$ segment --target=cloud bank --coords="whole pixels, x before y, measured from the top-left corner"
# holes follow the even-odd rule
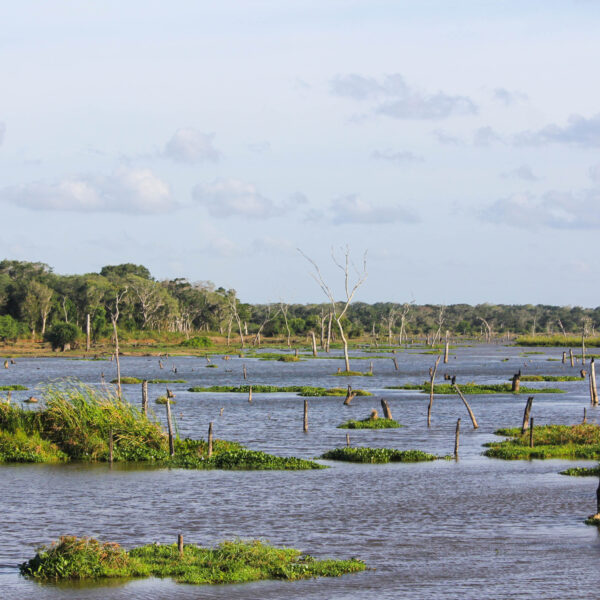
[[[217,162],[220,157],[220,152],[213,146],[214,134],[209,134],[203,133],[193,128],[181,128],[174,133],[173,137],[166,143],[163,155],[179,163],[195,164],[205,162]]]

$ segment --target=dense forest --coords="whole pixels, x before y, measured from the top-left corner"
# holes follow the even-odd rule
[[[4,260],[0,262],[0,341],[22,338],[43,338],[53,326],[66,323],[79,332],[85,328],[89,314],[92,340],[97,340],[111,335],[111,319],[118,319],[119,330],[130,332],[169,331],[189,336],[200,333],[227,336],[260,334],[266,336],[307,335],[311,331],[321,335],[328,325],[331,306],[325,302],[321,304],[247,304],[238,298],[235,290],[218,287],[210,281],[193,282],[183,279],[156,281],[145,266],[130,264],[103,267],[100,272],[80,275],[58,275],[45,263]],[[593,309],[539,305],[498,305],[492,304],[418,305],[399,299],[399,303],[383,302],[372,304],[353,302],[344,318],[345,328],[351,337],[370,335],[382,337],[429,335],[440,337],[447,329],[455,335],[490,337],[511,334],[551,334],[580,333],[585,329],[586,335],[593,335],[600,320],[600,307]]]

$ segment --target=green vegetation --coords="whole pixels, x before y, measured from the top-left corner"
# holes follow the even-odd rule
[[[63,536],[57,543],[47,547],[40,548],[34,558],[19,567],[23,575],[41,581],[83,580],[119,577],[146,577],[173,578],[177,583],[196,584],[213,584],[236,583],[273,579],[295,580],[323,576],[337,576],[364,570],[367,566],[359,559],[341,560],[318,560],[295,549],[272,547],[257,540],[224,542],[215,548],[204,548],[194,545],[185,545],[181,557],[176,544],[168,545],[151,544],[127,551],[114,543],[102,543],[94,539]]]
[[[203,348],[209,348],[215,345],[211,339],[206,336],[197,336],[186,340],[181,343],[181,346],[188,348],[196,348],[194,349]]]
[[[347,371],[346,371],[341,371],[332,375],[337,376],[346,377],[355,376],[370,376],[374,375],[370,372]]]
[[[0,391],[24,391],[28,389],[27,387],[18,384],[15,384],[11,385],[6,385],[0,386]]]
[[[151,379],[147,381],[150,384],[166,384],[183,383],[187,383],[186,380],[178,379],[174,380],[162,379]],[[121,377],[121,384],[140,384],[144,381],[136,377]],[[117,379],[113,379],[110,383],[115,385],[117,383]]]
[[[25,410],[12,404],[0,401],[0,462],[105,461],[109,460],[109,439],[112,432],[113,444],[113,461],[118,462],[146,462],[162,467],[209,469],[321,469],[323,465],[310,461],[289,457],[279,457],[246,449],[238,444],[221,440],[214,440],[212,457],[208,456],[207,441],[174,439],[175,455],[169,456],[168,440],[158,421],[147,417],[134,406],[107,392],[101,393],[87,386],[71,382],[61,386],[49,386],[43,390],[45,406],[36,410]]]
[[[398,428],[403,426],[393,419],[377,418],[373,418],[369,417],[361,420],[349,420],[337,426],[338,428],[347,429],[375,429]]]
[[[484,452],[485,456],[507,460],[528,459],[562,458],[569,459],[600,459],[600,426],[595,424],[579,424],[577,425],[553,425],[535,426],[533,438],[534,448],[529,448],[529,430],[522,434],[520,428],[499,429],[496,434],[512,438],[501,442],[493,442],[485,444],[489,449]]]
[[[471,382],[458,385],[463,394],[489,394],[510,393],[529,394],[552,393],[565,393],[564,390],[553,388],[530,388],[521,386],[519,392],[511,392],[511,384],[477,384]],[[425,382],[422,384],[407,384],[400,386],[389,386],[384,389],[416,390],[429,393],[430,389],[430,382]],[[435,384],[434,389],[435,394],[445,395],[456,394],[454,387],[450,384]]]
[[[14,341],[18,338],[19,332],[19,326],[18,322],[9,315],[0,315],[0,341]]]
[[[75,343],[82,335],[82,333],[79,327],[73,323],[56,322],[45,335],[45,339],[49,342],[54,350],[59,349],[63,350],[70,348],[70,345]]]
[[[538,336],[521,336],[515,340],[515,344],[519,346],[528,346],[569,347],[579,347],[581,344],[581,336],[568,336],[566,337],[562,335],[546,336],[536,335]],[[600,347],[600,337],[594,337],[592,338],[586,338],[585,341],[586,346],[591,347]]]
[[[544,381],[548,382],[565,381],[583,381],[584,378],[577,376],[562,376],[540,375],[521,375],[521,381]]]
[[[342,396],[346,396],[347,390],[343,388],[328,388],[309,386],[287,386],[255,385],[227,386],[196,387],[189,388],[188,391],[192,392],[241,393],[248,393],[251,386],[253,393],[269,393],[292,392],[296,393],[300,396],[309,397]],[[365,390],[353,390],[357,396],[371,396],[372,394]]]
[[[344,447],[325,452],[320,458],[325,459],[364,463],[414,462],[431,461],[440,457],[417,450],[408,450],[404,451],[386,448],[366,448]]]
[[[563,475],[581,477],[588,477],[586,476],[600,477],[600,464],[599,466],[586,468],[587,467],[576,467],[564,470],[559,473]]]

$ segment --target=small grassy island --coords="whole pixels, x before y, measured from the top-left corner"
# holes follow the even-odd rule
[[[225,541],[215,548],[207,548],[186,544],[181,555],[177,544],[167,545],[150,544],[127,551],[115,543],[102,543],[94,539],[65,536],[49,547],[40,548],[34,558],[20,565],[21,574],[43,582],[53,582],[69,580],[100,580],[104,578],[124,578],[147,577],[171,578],[180,583],[203,585],[209,584],[239,583],[271,579],[295,580],[324,576],[335,576],[362,571],[366,568],[365,563],[357,559],[341,560],[320,560],[291,548],[277,548],[258,541]]]
[[[296,393],[300,396],[309,397],[344,396],[348,393],[346,388],[328,388],[308,386],[282,386],[262,385],[218,386],[206,387],[192,387],[187,390],[191,392],[241,393],[248,393],[252,387],[252,393],[270,393],[291,392]],[[353,390],[357,396],[371,396],[372,394],[365,390]]]
[[[153,384],[166,384],[183,383],[187,383],[186,380],[178,379],[171,379],[173,380],[165,379],[149,379],[146,383]],[[139,384],[144,383],[142,379],[135,377],[121,377],[121,384]],[[114,379],[109,383],[114,384],[118,383],[117,379]]]
[[[500,442],[491,442],[485,445],[489,448],[484,452],[485,456],[507,460],[530,459],[562,458],[567,459],[595,459],[600,458],[600,426],[595,424],[580,424],[576,425],[553,425],[535,426],[533,433],[533,447],[529,446],[530,433],[529,429],[522,433],[520,428],[498,429],[494,434],[511,438]],[[566,473],[574,476],[574,472]]]
[[[324,459],[363,463],[377,463],[402,462],[413,462],[432,461],[441,457],[418,450],[407,450],[403,451],[395,449],[385,448],[372,448],[344,447],[325,452],[320,458]]]
[[[114,462],[143,462],[162,467],[202,469],[244,469],[277,470],[319,469],[325,467],[315,462],[292,457],[280,457],[247,449],[237,443],[214,439],[210,454],[208,441],[173,438],[174,454],[169,452],[169,440],[159,422],[129,403],[107,392],[100,392],[83,384],[71,383],[49,386],[43,392],[43,402],[34,410],[26,410],[8,402],[0,402],[0,462],[31,462],[42,463],[75,461],[90,462],[110,461],[111,455]]]
[[[473,394],[498,394],[502,393],[523,394],[558,393],[565,393],[564,390],[556,388],[530,388],[521,386],[519,391],[513,392],[511,389],[511,384],[477,384],[470,382],[471,383],[460,384],[460,389],[462,393],[466,395]],[[431,385],[428,381],[421,384],[407,384],[400,386],[389,386],[384,389],[414,390],[429,393]],[[436,384],[434,387],[435,394],[444,395],[456,394],[456,391],[451,384]]]
[[[403,427],[402,425],[393,419],[379,418],[368,417],[361,420],[349,420],[337,426],[337,428],[346,429],[377,429],[398,428]]]

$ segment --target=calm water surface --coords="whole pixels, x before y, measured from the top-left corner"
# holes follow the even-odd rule
[[[308,458],[345,444],[345,431],[335,427],[346,418],[365,418],[384,396],[389,400],[394,417],[406,426],[398,430],[350,431],[352,444],[422,450],[444,455],[453,452],[455,420],[462,417],[460,460],[419,464],[357,465],[330,462],[331,469],[305,472],[244,472],[111,468],[106,465],[29,465],[0,467],[0,599],[200,598],[245,599],[481,598],[596,599],[600,596],[600,541],[597,529],[583,525],[583,518],[595,511],[596,478],[567,478],[557,473],[568,466],[594,464],[584,461],[496,461],[481,456],[482,444],[493,439],[496,427],[520,425],[525,396],[468,396],[481,428],[474,432],[461,400],[453,396],[436,396],[431,430],[426,427],[427,396],[414,392],[385,390],[385,386],[423,382],[436,357],[411,350],[397,354],[400,370],[396,371],[391,358],[374,359],[374,377],[352,378],[351,383],[376,395],[354,399],[350,407],[343,407],[341,398],[309,398],[309,434],[302,433],[303,399],[292,394],[255,394],[251,405],[245,395],[187,393],[189,385],[241,384],[243,363],[253,384],[346,386],[347,379],[333,377],[341,360],[319,360],[285,363],[233,358],[229,361],[212,358],[218,369],[205,368],[205,359],[176,357],[165,360],[162,371],[155,357],[123,357],[122,374],[136,377],[185,379],[187,383],[168,386],[176,392],[175,414],[181,436],[205,437],[209,421],[215,421],[215,436],[238,441],[253,449]],[[361,557],[371,570],[334,579],[219,586],[188,586],[155,579],[113,583],[99,587],[37,585],[19,576],[17,565],[33,555],[36,547],[66,534],[93,536],[130,547],[156,541],[171,542],[183,531],[186,542],[210,545],[235,537],[268,539],[272,544],[296,547],[318,557]],[[520,367],[524,373],[575,374],[579,371],[547,358],[560,358],[563,349],[545,349],[543,354],[522,355],[522,349],[493,346],[456,349],[448,365],[439,364],[439,381],[444,372],[457,374],[459,382],[503,383]],[[103,371],[107,381],[115,377],[115,363],[55,359],[18,359],[16,365],[0,373],[0,385],[21,383],[30,387],[69,375],[98,386]],[[586,406],[589,421],[598,422],[598,409],[590,409],[587,381],[524,385],[561,387],[569,393],[535,396],[533,414],[536,424],[579,422]],[[140,402],[140,385],[123,387],[131,402]],[[370,360],[356,360],[352,367],[366,372]],[[164,385],[150,385],[151,398],[164,393]],[[13,401],[23,400],[33,392],[13,392]],[[156,405],[155,412],[162,419],[164,407]]]

